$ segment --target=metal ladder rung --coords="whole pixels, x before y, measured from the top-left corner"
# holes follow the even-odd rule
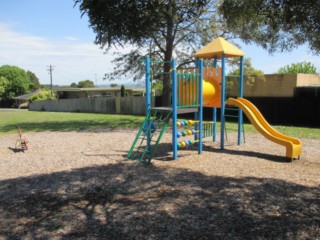
[[[155,151],[160,140],[166,128],[167,128],[171,113],[168,113],[165,117],[163,113],[156,110],[151,109],[145,119],[141,126],[137,136],[128,154],[128,158],[133,158],[137,159],[141,161],[150,161],[154,152]],[[152,124],[146,124],[149,123],[154,123],[155,129],[153,129]],[[149,144],[145,144],[148,142],[149,140]]]
[[[239,111],[239,109],[235,108],[225,108],[225,110],[235,111]]]

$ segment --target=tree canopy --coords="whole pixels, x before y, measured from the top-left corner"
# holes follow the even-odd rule
[[[32,91],[34,91],[40,88],[40,86],[41,86],[38,78],[33,72],[29,71],[27,71],[27,76],[28,74],[30,82],[29,85],[29,89]]]
[[[5,105],[10,106],[13,102],[14,97],[28,93],[37,89],[40,87],[39,79],[37,77],[33,72],[29,71],[25,72],[27,71],[16,66],[4,65],[0,67],[0,96],[1,102]]]
[[[219,1],[209,0],[187,0],[183,1],[171,0],[152,0],[148,1],[134,0],[127,1],[107,0],[103,1],[97,0],[75,0],[75,4],[78,4],[82,14],[88,14],[90,25],[96,34],[95,43],[107,49],[112,45],[119,46],[132,45],[132,51],[126,54],[116,57],[114,63],[116,64],[115,71],[105,77],[109,79],[116,79],[120,76],[128,75],[133,75],[134,79],[138,79],[142,77],[143,73],[143,65],[138,61],[142,56],[149,55],[156,59],[166,61],[170,61],[173,56],[178,57],[181,62],[190,62],[192,52],[199,49],[200,46],[217,36],[226,34],[221,26],[222,24],[214,7]],[[163,78],[163,105],[170,105],[170,97],[171,89],[169,76],[168,75]],[[165,62],[163,72],[170,72],[170,64]]]
[[[256,78],[264,79],[264,74],[262,70],[255,69],[252,65],[251,60],[250,58],[246,58],[244,64],[244,80],[247,85],[251,86],[253,85]],[[237,75],[237,77],[240,73],[240,69],[238,68],[237,68],[228,73],[228,75]]]
[[[4,65],[0,67],[0,77],[3,77],[8,80],[8,81],[5,86],[5,90],[3,94],[1,96],[2,101],[10,101],[15,97],[26,93],[29,91],[30,79],[26,71],[16,66]]]
[[[308,44],[310,48],[315,54],[319,54],[320,50],[320,26],[319,22],[320,16],[320,0],[314,0],[303,1],[299,0],[253,0],[249,1],[245,0],[224,0],[222,4],[219,8],[225,19],[229,28],[234,34],[242,39],[245,43],[249,43],[253,42],[272,52],[292,50],[298,45],[304,44]]]
[[[300,62],[298,63],[294,63],[290,65],[286,65],[286,66],[280,68],[277,73],[282,74],[290,74],[300,73],[313,74],[317,74],[317,70],[315,66],[310,62]]]
[[[78,88],[94,88],[95,86],[94,82],[90,80],[81,80],[83,81],[79,81],[77,85]]]
[[[76,85],[78,84],[74,82],[70,84],[70,87],[75,88],[79,87]]]
[[[192,53],[218,36],[222,36],[227,39],[240,38],[247,43],[253,42],[272,52],[289,50],[300,44],[308,43],[313,51],[317,53],[320,48],[319,26],[320,4],[318,0],[303,1],[295,0],[290,1],[286,0],[273,1],[265,0],[254,0],[250,1],[242,0],[152,0],[145,1],[137,0],[120,1],[116,0],[74,0],[75,5],[79,6],[81,13],[88,15],[90,26],[96,34],[95,43],[108,50],[111,46],[124,47],[130,46],[131,51],[127,53],[118,55],[114,60],[115,66],[114,71],[106,75],[106,79],[114,80],[124,76],[131,76],[134,80],[141,79],[143,75],[143,64],[140,60],[142,56],[148,55],[157,60],[162,60],[166,62],[163,67],[163,72],[170,72],[170,66],[169,62],[173,57],[178,59],[180,64],[192,63]],[[163,75],[163,105],[170,105],[171,94],[170,75]]]
[[[0,99],[1,99],[3,94],[5,93],[7,86],[9,83],[9,82],[5,77],[1,76],[0,77]]]
[[[81,80],[83,81],[79,81],[78,84],[73,82],[73,83],[70,84],[70,87],[75,88],[94,88],[95,86],[94,82],[90,80]]]
[[[187,31],[190,23],[194,24],[198,21],[195,19],[206,12],[206,4],[210,2],[209,0],[187,0],[183,1],[169,0],[153,0],[149,1],[133,0],[129,1],[107,0],[103,1],[99,0],[75,0],[75,4],[78,4],[82,14],[88,14],[90,25],[96,34],[95,43],[99,44],[103,47],[107,46],[116,45],[135,44],[141,46],[156,44],[160,51],[165,51],[165,44],[174,45],[177,37],[183,26]],[[182,41],[186,36],[177,40]],[[165,56],[160,55],[162,59]],[[167,42],[162,42],[163,39]]]

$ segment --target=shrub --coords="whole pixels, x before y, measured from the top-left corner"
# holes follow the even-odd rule
[[[30,98],[29,97],[29,101],[28,99],[29,103],[36,102],[34,101],[50,100],[56,99],[56,97],[55,96],[51,96],[51,91],[43,91],[34,96]]]

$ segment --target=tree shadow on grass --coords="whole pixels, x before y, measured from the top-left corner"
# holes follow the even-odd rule
[[[2,133],[6,133],[18,128],[19,126],[25,132],[33,131],[37,132],[38,131],[91,131],[97,129],[117,129],[125,127],[128,128],[132,127],[135,128],[140,125],[140,120],[132,120],[123,118],[115,122],[82,120],[83,121],[58,121],[36,122],[27,122],[12,124],[8,124],[1,126],[0,131]]]
[[[0,238],[11,239],[48,239],[52,238],[67,239],[73,238],[80,239],[302,239],[316,239],[320,237],[320,191],[319,187],[307,187],[276,179],[266,179],[250,177],[238,178],[205,175],[201,173],[183,169],[156,167],[130,162],[122,162],[105,166],[89,167],[66,172],[62,172],[0,181]]]

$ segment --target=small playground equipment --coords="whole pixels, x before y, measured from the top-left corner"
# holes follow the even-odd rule
[[[176,62],[174,59],[169,62],[159,61],[152,61],[149,57],[145,57],[146,81],[146,117],[132,145],[128,154],[128,158],[145,162],[150,162],[155,151],[162,137],[168,126],[170,118],[172,121],[172,143],[173,159],[177,159],[178,155],[178,149],[192,145],[197,145],[198,154],[202,154],[202,139],[206,137],[212,137],[212,141],[216,141],[217,125],[217,108],[220,108],[220,148],[224,149],[226,118],[230,115],[225,113],[228,106],[237,107],[230,110],[236,111],[236,115],[231,116],[237,118],[237,144],[240,145],[242,141],[243,125],[243,111],[251,122],[263,136],[276,143],[285,146],[286,150],[286,157],[291,159],[298,158],[301,154],[301,142],[297,139],[292,138],[279,133],[270,126],[253,104],[243,98],[243,91],[244,53],[235,46],[220,37],[219,37],[194,54],[196,61],[194,68],[176,68]],[[161,107],[151,107],[151,77],[155,75],[170,75],[172,83],[172,102],[171,106]],[[237,99],[226,99],[226,75],[225,73],[227,58],[239,58],[240,75],[238,76],[239,84],[239,89]],[[203,107],[209,107],[213,108],[213,121],[208,123],[203,123]],[[153,64],[171,64],[171,72],[155,72],[151,70]],[[178,116],[187,113],[194,113],[194,120],[182,120],[178,121]],[[211,60],[213,64],[213,68],[204,68],[204,59]],[[188,139],[181,141],[179,138],[193,135],[193,139]],[[184,126],[193,126],[193,128],[184,130],[178,129]]]
[[[24,136],[22,134],[21,129],[22,128],[18,127],[18,134],[15,146],[16,149],[19,149],[23,151],[26,150],[28,150],[28,143],[29,143],[28,139]]]
[[[234,106],[241,108],[255,128],[265,137],[269,140],[273,142],[284,146],[286,149],[285,157],[292,159],[295,158],[299,158],[301,154],[301,144],[300,140],[295,138],[284,135],[279,132],[270,126],[261,113],[251,102],[243,98],[239,98],[235,99],[233,98],[229,98],[226,103],[226,104]]]

